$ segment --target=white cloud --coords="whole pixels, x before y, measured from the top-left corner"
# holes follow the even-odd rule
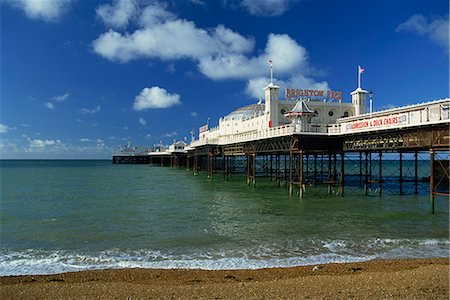
[[[8,139],[0,139],[0,155],[1,155],[5,153],[14,153],[19,151],[20,149],[16,144],[14,141],[6,140]]]
[[[143,137],[146,139],[151,139],[152,137],[152,135],[151,134],[147,134]]]
[[[290,81],[301,78],[303,82],[309,85],[328,85],[322,82],[317,83],[310,77],[315,73],[314,68],[310,67],[307,50],[286,34],[268,34],[265,49],[254,49],[255,43],[253,38],[244,36],[222,25],[207,30],[197,27],[193,22],[178,18],[162,6],[154,5],[149,5],[142,12],[140,16],[140,28],[130,33],[121,33],[113,30],[103,33],[92,43],[94,52],[107,59],[124,63],[134,59],[149,58],[155,58],[167,61],[172,61],[182,59],[190,59],[196,63],[199,71],[209,78],[215,80],[238,79],[248,81],[247,91],[248,95],[255,95],[254,87],[261,85],[255,82],[269,75],[269,68],[268,61],[272,59],[274,75],[281,80]],[[172,98],[172,102],[167,99],[167,91],[161,92],[157,86],[153,89],[144,89],[136,99],[133,107],[136,111],[151,108],[168,107],[179,102],[178,99]],[[279,4],[285,8],[294,1],[274,1],[261,1],[262,5],[274,5]],[[161,100],[150,94],[157,92],[163,96]],[[250,7],[250,2],[243,1]]]
[[[173,137],[178,135],[178,133],[174,131],[164,134],[164,137]]]
[[[92,109],[84,108],[83,108],[78,111],[82,114],[94,114],[98,113],[101,109],[101,107],[102,106],[98,105],[96,107]]]
[[[22,123],[21,126],[24,127],[30,127],[30,125],[25,123]]]
[[[159,58],[165,60],[174,59],[189,58],[197,60],[203,57],[225,52],[230,53],[252,51],[254,44],[253,39],[246,38],[221,25],[211,30],[205,30],[197,27],[193,22],[182,19],[176,19],[175,15],[158,5],[149,5],[143,11],[141,15],[140,22],[141,28],[130,34],[126,33],[124,34],[111,30],[99,36],[93,43],[93,50],[98,54],[110,60],[125,62],[130,60],[144,57],[155,58]]]
[[[12,141],[4,139],[0,140],[0,156],[4,156],[28,158],[37,158],[41,157],[50,158],[56,158],[54,157],[62,158],[85,157],[95,155],[102,155],[102,157],[109,157],[113,149],[104,144],[101,139],[96,139],[95,141],[89,140],[94,144],[83,144],[82,146],[65,143],[58,139],[33,139],[27,138],[28,143],[23,145],[19,145]]]
[[[88,143],[93,143],[91,142],[100,143],[104,143],[104,140],[103,140],[99,138],[95,139],[95,140],[88,138],[83,138],[79,139],[79,142]]]
[[[53,103],[49,102],[45,102],[44,105],[46,108],[51,109],[53,110],[55,107]]]
[[[140,125],[145,126],[147,123],[146,119],[145,121],[141,116],[138,121]]]
[[[180,96],[177,94],[170,94],[164,89],[157,86],[154,86],[150,88],[144,88],[138,96],[136,96],[135,101],[133,105],[133,110],[140,111],[155,108],[167,108],[176,105],[181,104],[180,100]]]
[[[195,117],[199,114],[198,113],[194,111],[189,114],[193,117]]]
[[[236,78],[247,79],[262,76],[268,74],[269,70],[268,60],[272,60],[275,72],[282,75],[291,73],[295,70],[299,70],[304,72],[308,72],[307,59],[308,58],[306,49],[298,44],[286,34],[270,34],[264,52],[257,57],[248,58],[241,54],[236,54],[217,56],[212,56],[201,59],[199,66],[200,71],[211,79],[227,79]]]
[[[427,37],[433,42],[447,50],[449,49],[449,21],[448,17],[435,17],[430,20],[422,15],[418,14],[412,16],[406,21],[398,26],[396,30],[398,32],[408,32]]]
[[[142,27],[150,27],[159,24],[163,23],[164,21],[173,20],[177,17],[172,13],[166,10],[163,4],[159,4],[157,5],[150,5],[144,8],[140,17],[140,18],[139,22]]]
[[[58,140],[50,140],[32,139],[34,140],[30,140],[29,147],[30,150],[36,150],[38,151],[43,149],[49,146],[60,144],[60,141]]]
[[[72,0],[59,0],[55,1],[45,0],[6,0],[6,4],[7,3],[24,11],[28,17],[34,19],[38,19],[46,21],[55,21],[59,19],[70,7]]]
[[[170,73],[174,73],[176,70],[175,65],[176,64],[173,63],[169,64],[166,68],[166,72]]]
[[[54,98],[51,98],[57,102],[63,102],[68,99],[68,98],[70,95],[70,93],[65,93],[65,94],[52,97]]]
[[[279,16],[283,14],[288,10],[292,3],[296,2],[296,0],[243,0],[240,5],[245,8],[251,15],[262,16],[269,16],[267,17]]]
[[[191,3],[198,5],[205,5],[205,2],[201,0],[190,0]]]
[[[105,4],[99,6],[96,10],[97,15],[102,19],[105,24],[114,28],[122,28],[127,26],[130,20],[135,14],[138,7],[136,1],[132,0],[115,0],[113,5]]]
[[[6,125],[2,124],[0,124],[0,133],[7,133],[9,129],[10,128]]]

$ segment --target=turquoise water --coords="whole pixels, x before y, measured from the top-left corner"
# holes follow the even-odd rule
[[[440,257],[449,255],[449,200],[444,197],[436,197],[436,215],[429,214],[429,199],[426,191],[418,195],[405,195],[365,196],[361,193],[347,193],[345,197],[305,195],[303,200],[288,195],[288,191],[267,179],[259,179],[256,188],[246,186],[244,176],[235,176],[228,182],[218,175],[212,180],[206,179],[206,175],[194,176],[190,170],[145,165],[114,165],[109,161],[1,161],[1,220],[0,275],[43,274],[91,269],[135,267],[167,268],[237,269],[303,265],[320,263],[360,261],[378,258]]]

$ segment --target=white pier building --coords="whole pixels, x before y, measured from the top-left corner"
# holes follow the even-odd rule
[[[219,119],[218,126],[211,128],[206,125],[200,127],[198,139],[192,140],[189,149],[207,145],[224,145],[296,134],[311,135],[341,135],[359,132],[401,128],[443,123],[449,123],[449,116],[450,98],[446,98],[412,105],[375,112],[372,112],[371,98],[369,112],[367,112],[367,104],[370,93],[359,87],[351,93],[351,102],[342,102],[342,93],[333,91],[301,90],[286,89],[286,99],[279,99],[279,86],[270,83],[264,88],[265,94],[265,101],[239,108]]]

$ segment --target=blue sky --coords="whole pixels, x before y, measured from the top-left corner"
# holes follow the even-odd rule
[[[268,59],[273,61],[275,82],[281,86],[281,98],[285,87],[304,89],[330,89],[343,91],[344,101],[350,101],[350,92],[356,88],[358,63],[364,67],[362,87],[374,92],[374,110],[449,97],[449,43],[448,20],[449,4],[447,0],[240,0],[215,0],[142,1],[126,0],[100,1],[76,0],[2,0],[1,4],[1,91],[0,158],[110,158],[115,146],[129,142],[135,145],[151,146],[162,141],[166,144],[189,136],[189,130],[199,128],[211,116],[211,125],[217,124],[217,119],[239,107],[257,102],[262,96],[262,87],[268,82],[269,72]]]

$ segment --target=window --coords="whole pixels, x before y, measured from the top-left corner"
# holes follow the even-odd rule
[[[286,110],[285,109],[281,109],[281,111],[280,111],[283,116],[286,112]]]
[[[349,112],[345,111],[344,113],[344,117],[348,117],[349,116]]]
[[[334,114],[334,112],[330,110],[328,114],[331,118]]]

